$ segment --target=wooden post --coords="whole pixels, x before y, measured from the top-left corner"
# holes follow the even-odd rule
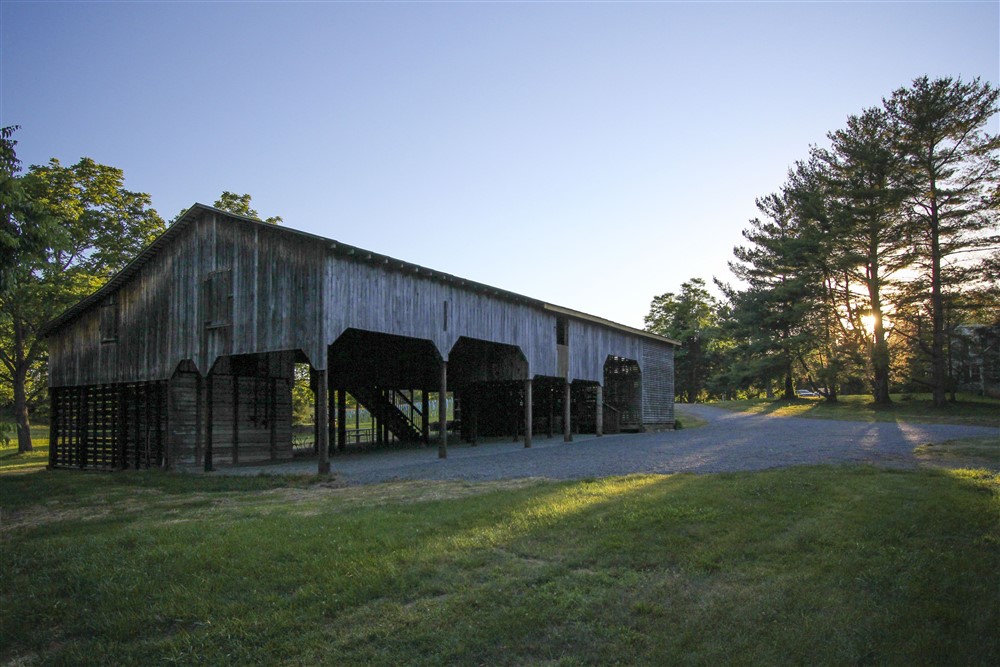
[[[270,378],[269,382],[268,403],[268,421],[270,429],[269,436],[270,459],[274,461],[278,459],[277,444],[277,378]]]
[[[207,377],[206,396],[206,430],[204,460],[204,469],[207,473],[213,470],[213,450],[214,398],[214,377],[210,372]]]
[[[603,436],[603,387],[598,384],[596,388],[596,413],[595,417],[596,431],[596,436],[599,437]]]
[[[524,417],[525,421],[524,442],[524,447],[529,449],[532,445],[532,433],[533,425],[532,402],[532,379],[529,378],[524,381]]]
[[[317,474],[323,475],[330,473],[329,452],[329,419],[328,384],[327,371],[323,369],[316,372],[317,386],[315,394],[315,412],[316,428],[318,439],[317,443],[318,449],[318,465]]]
[[[549,381],[547,391],[548,414],[547,435],[551,440],[554,434],[554,416],[555,394],[555,385]]]
[[[430,439],[430,416],[429,412],[430,408],[429,397],[429,393],[425,387],[422,391],[422,435],[425,445],[429,443]]]
[[[203,384],[203,379],[200,371],[195,374],[195,445],[194,462],[197,466],[202,460],[204,441],[203,428],[204,430],[204,416],[203,403],[204,399]]]
[[[571,382],[567,379],[565,383],[563,407],[564,427],[564,442],[572,442],[571,417]]]
[[[337,448],[341,451],[345,451],[346,447],[347,429],[346,418],[346,391],[342,388],[338,390],[337,405],[337,422],[338,426],[337,437]]]
[[[470,419],[471,417],[470,432],[471,444],[475,447],[478,443],[478,423],[482,400],[480,388],[473,384],[469,390],[472,401]]]
[[[440,370],[439,412],[439,458],[447,458],[447,362],[442,360]]]
[[[237,465],[239,461],[239,377],[234,373],[232,376],[232,392],[233,410],[232,433],[231,459],[232,465]],[[231,366],[231,372],[234,370]]]
[[[175,470],[176,446],[176,438],[173,437],[171,431],[171,415],[173,411],[173,393],[171,385],[171,380],[163,380],[164,397],[163,414],[162,419],[166,422],[162,431],[165,435],[165,441],[163,449],[164,459],[164,466],[166,470],[171,471]]]

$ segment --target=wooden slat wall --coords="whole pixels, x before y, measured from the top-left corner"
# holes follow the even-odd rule
[[[645,339],[642,344],[642,357],[641,366],[643,373],[642,391],[643,411],[643,423],[647,425],[666,425],[674,423],[674,351],[672,346]]]

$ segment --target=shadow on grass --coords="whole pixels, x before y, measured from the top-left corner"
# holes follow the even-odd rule
[[[993,594],[1000,584],[1000,532],[995,511],[998,481],[938,471],[887,471],[868,468],[810,467],[751,474],[647,476],[530,485],[512,490],[483,484],[481,493],[460,499],[380,500],[345,506],[337,498],[378,493],[378,487],[344,489],[318,497],[291,488],[285,504],[256,505],[251,493],[231,506],[166,521],[139,508],[129,517],[93,523],[89,532],[57,525],[7,536],[2,581],[4,598],[15,605],[4,615],[2,636],[15,638],[1,657],[36,655],[39,662],[200,662],[208,664],[346,662],[352,664],[672,664],[677,662],[796,664],[904,663],[993,664],[1000,653],[1000,613]],[[162,491],[182,482],[198,494],[210,480],[199,478],[153,485]],[[224,484],[280,483],[280,479],[225,480]],[[41,487],[63,476],[32,475]],[[85,506],[88,492],[76,490]]]

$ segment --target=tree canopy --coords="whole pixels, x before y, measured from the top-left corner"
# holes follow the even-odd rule
[[[834,400],[842,388],[856,389],[865,384],[876,402],[890,402],[890,388],[930,389],[939,406],[961,381],[956,353],[967,353],[968,326],[1000,326],[1000,290],[997,267],[1000,262],[1000,138],[986,129],[999,113],[997,89],[981,80],[921,77],[882,100],[882,104],[848,117],[843,128],[828,133],[829,148],[811,147],[806,160],[795,163],[779,190],[756,201],[762,216],[751,220],[729,266],[740,283],[735,287],[717,283],[726,299],[716,305],[716,349],[722,352],[707,380],[698,381],[713,394],[781,388],[785,397],[794,397],[794,386],[804,384]],[[676,307],[658,296],[647,317],[647,328],[660,330],[664,306]],[[687,382],[683,365],[691,353],[678,352],[678,387]]]
[[[2,193],[3,227],[1,241],[11,252],[12,261],[3,263],[3,288],[0,292],[0,376],[11,390],[20,451],[31,449],[29,409],[43,394],[45,387],[45,342],[36,335],[43,325],[75,302],[98,288],[163,230],[164,222],[151,206],[149,195],[126,190],[122,171],[85,158],[68,167],[53,158],[47,165],[34,165],[21,175],[12,142],[5,149]]]

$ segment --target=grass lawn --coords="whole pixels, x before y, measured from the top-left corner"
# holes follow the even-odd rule
[[[210,477],[152,472],[99,474],[59,471],[0,475],[0,664],[350,664],[396,665],[761,664],[1000,664],[1000,476],[985,471],[905,470],[825,466],[740,474],[640,476],[576,482],[398,483],[346,489],[314,477]]]
[[[35,472],[45,468],[48,464],[49,446],[49,431],[47,426],[32,426],[31,430],[33,450],[24,454],[19,454],[16,437],[16,433],[12,433],[10,442],[6,444],[0,442],[0,474],[4,474],[16,472]],[[0,508],[2,505],[2,497],[0,497]]]
[[[717,401],[709,405],[732,410],[773,415],[833,419],[871,421],[904,421],[918,423],[944,423],[1000,427],[1000,399],[985,398],[969,394],[959,394],[958,401],[941,408],[934,408],[929,395],[892,395],[893,405],[881,406],[873,404],[870,396],[864,395],[839,396],[837,403],[829,403],[821,398],[800,398],[789,401],[777,399],[758,399],[738,401]]]

